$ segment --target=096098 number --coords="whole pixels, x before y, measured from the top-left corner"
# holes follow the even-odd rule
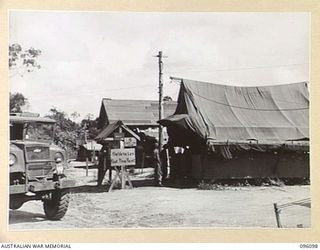
[[[314,248],[312,249],[317,248],[318,248],[318,244],[300,244],[300,248],[308,248],[306,249],[310,248]]]

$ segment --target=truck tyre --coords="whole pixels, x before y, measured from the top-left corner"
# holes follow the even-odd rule
[[[22,197],[19,195],[10,195],[9,206],[10,209],[14,210],[18,209],[23,205],[25,201],[24,201],[23,197]]]
[[[57,190],[52,193],[52,195],[51,199],[43,201],[43,206],[46,217],[50,220],[59,220],[64,216],[67,211],[69,203],[70,196],[69,195],[69,191],[70,190],[67,189],[63,190]]]

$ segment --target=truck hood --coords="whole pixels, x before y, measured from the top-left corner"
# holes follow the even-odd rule
[[[52,143],[48,143],[36,141],[25,141],[17,140],[13,140],[9,142],[12,144],[18,146],[43,146],[43,147],[47,146],[51,146],[54,144]]]
[[[23,148],[25,146],[34,146],[45,147],[49,147],[50,149],[51,150],[60,151],[64,150],[62,148],[52,142],[47,142],[31,141],[11,140],[13,141],[10,141],[10,145],[11,149]]]

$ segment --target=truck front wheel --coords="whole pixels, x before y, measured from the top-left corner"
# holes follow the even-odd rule
[[[18,209],[23,205],[25,201],[23,195],[10,195],[9,206],[9,208],[14,210]]]
[[[57,190],[52,193],[51,198],[52,199],[44,200],[43,203],[44,210],[46,217],[50,220],[59,220],[64,216],[67,211],[70,197],[69,194],[70,193],[68,189],[63,189],[65,190]]]

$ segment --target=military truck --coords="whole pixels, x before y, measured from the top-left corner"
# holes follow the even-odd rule
[[[10,179],[10,196],[9,205],[10,209],[18,209],[26,202],[32,200],[41,200],[43,203],[44,212],[47,218],[51,220],[59,220],[64,216],[68,209],[70,188],[75,185],[75,181],[67,179],[64,171],[67,167],[67,158],[66,151],[62,148],[53,143],[53,137],[55,120],[49,118],[41,117],[37,114],[29,113],[15,113],[10,115],[10,155],[9,159]]]

